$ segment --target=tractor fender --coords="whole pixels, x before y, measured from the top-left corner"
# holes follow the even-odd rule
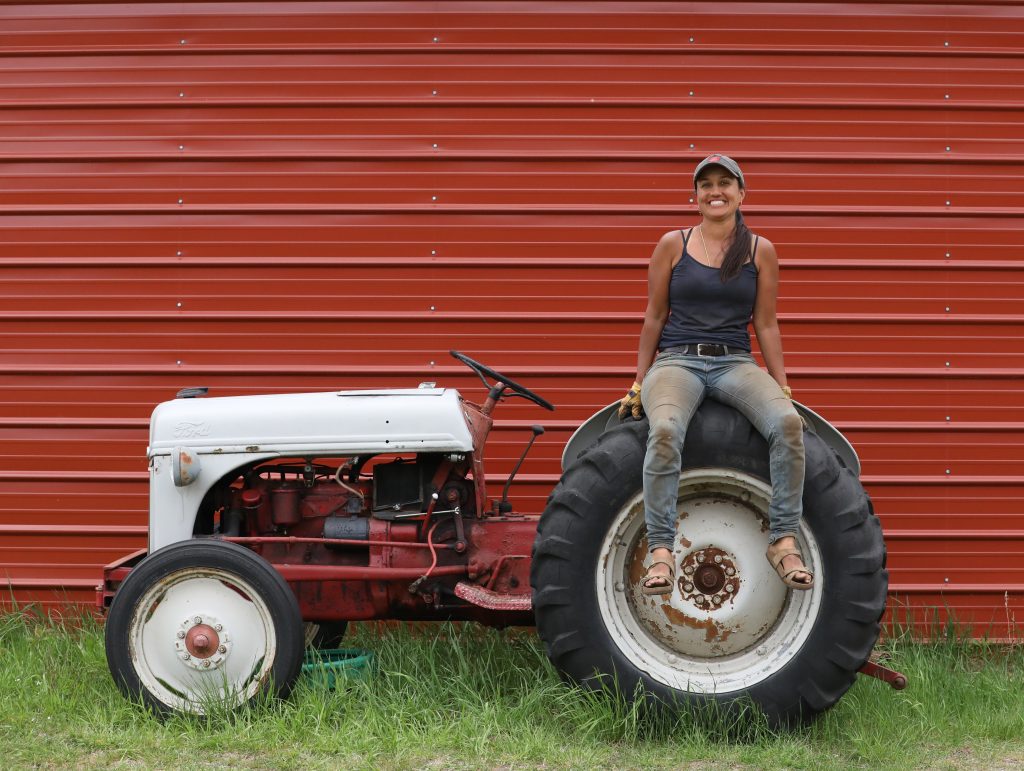
[[[596,413],[583,423],[570,438],[562,452],[561,466],[563,473],[570,463],[596,442],[605,431],[621,423],[617,413],[620,402],[614,402]],[[858,478],[861,470],[859,458],[851,443],[828,421],[803,404],[793,401],[794,406],[809,428],[831,448]]]

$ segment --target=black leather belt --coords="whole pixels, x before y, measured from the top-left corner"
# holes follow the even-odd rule
[[[688,344],[665,349],[662,353],[670,353],[710,357],[741,353],[747,353],[747,351],[721,344],[714,344],[702,343],[700,344]]]

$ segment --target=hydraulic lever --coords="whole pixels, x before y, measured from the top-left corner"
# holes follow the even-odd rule
[[[544,427],[539,425],[531,426],[532,435],[515,467],[512,471],[504,487],[501,500],[498,505],[498,511],[500,515],[511,511],[512,507],[508,500],[509,489],[525,458],[537,437],[545,433]]]

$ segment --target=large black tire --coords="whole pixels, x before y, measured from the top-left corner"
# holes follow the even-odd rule
[[[296,598],[286,582],[265,559],[234,543],[201,539],[172,544],[151,554],[130,572],[113,599],[106,624],[105,642],[108,665],[118,687],[129,698],[138,699],[160,714],[175,712],[195,714],[234,710],[265,695],[286,698],[301,671],[304,649],[303,624]]]
[[[688,428],[680,486],[680,524],[676,550],[677,582],[670,596],[646,597],[637,589],[647,555],[642,498],[642,468],[649,422],[628,422],[609,430],[568,468],[549,498],[534,545],[531,578],[537,627],[552,662],[564,678],[595,690],[613,686],[623,696],[678,708],[716,703],[730,709],[753,701],[775,726],[806,721],[835,704],[848,689],[877,641],[888,585],[882,530],[860,481],[816,434],[805,430],[806,472],[800,540],[806,562],[817,575],[811,591],[786,590],[763,557],[767,544],[766,508],[770,495],[767,443],[738,411],[707,399]],[[697,576],[714,588],[695,586]]]

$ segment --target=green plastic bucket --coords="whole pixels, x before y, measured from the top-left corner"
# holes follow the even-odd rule
[[[361,649],[323,649],[321,650],[310,650],[305,653],[302,674],[315,682],[333,690],[340,684],[368,679],[373,668],[374,656],[372,651]]]

